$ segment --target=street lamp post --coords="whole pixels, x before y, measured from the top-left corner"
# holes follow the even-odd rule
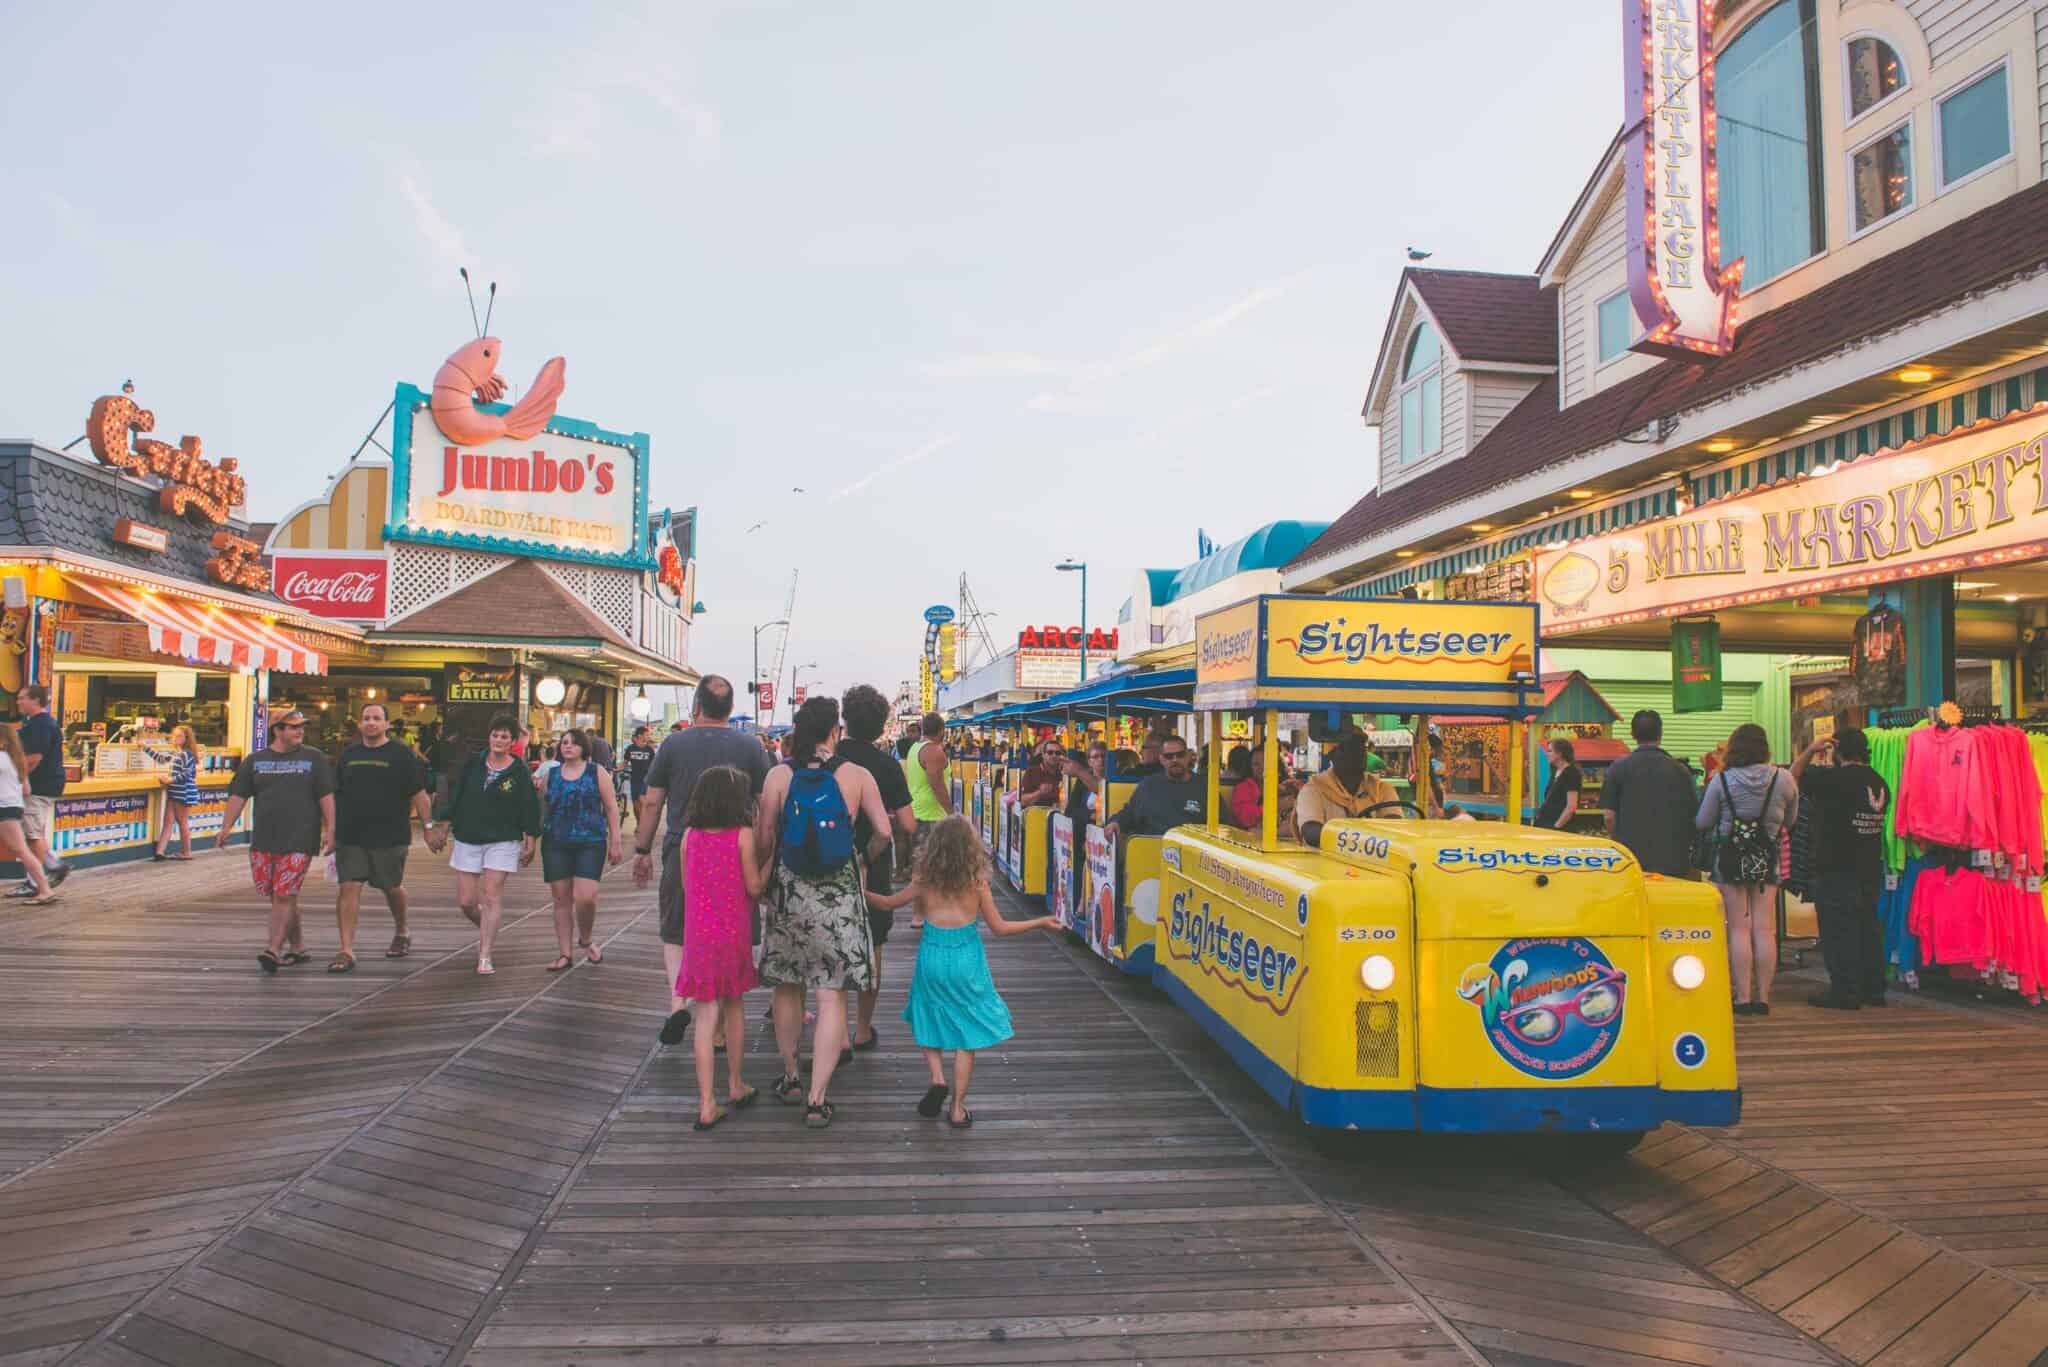
[[[1087,678],[1087,563],[1070,559],[1057,565],[1055,569],[1065,572],[1078,571],[1080,575],[1081,603],[1079,627],[1082,639],[1080,651],[1080,683],[1086,685]]]
[[[789,623],[788,619],[779,619],[756,626],[753,630],[753,670],[750,680],[749,690],[754,718],[754,729],[757,733],[763,728],[760,713],[758,688],[759,678],[759,652],[758,643],[760,634],[764,631],[779,626],[787,627]]]
[[[798,677],[803,669],[815,669],[819,667],[817,662],[809,662],[792,667],[790,692],[789,697],[792,708],[792,721],[794,717],[795,694]]]

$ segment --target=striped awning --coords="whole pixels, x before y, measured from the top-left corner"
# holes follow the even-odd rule
[[[110,609],[145,624],[151,649],[190,660],[246,669],[270,669],[299,674],[326,674],[326,655],[249,614],[164,594],[148,593],[109,581],[71,574],[67,581]]]

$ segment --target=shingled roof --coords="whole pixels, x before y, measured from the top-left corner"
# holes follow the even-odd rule
[[[632,644],[535,561],[520,559],[388,625],[387,632],[396,635],[430,634],[472,638],[520,637],[601,640],[632,649]]]
[[[1961,297],[2033,272],[2048,261],[2048,182],[2042,182],[1745,323],[1731,355],[1718,361],[1671,360],[1560,410],[1557,375],[1547,376],[1465,456],[1391,490],[1371,490],[1288,564],[1294,569],[1451,504],[1615,441],[1657,419],[1684,412],[1864,338],[1896,328]]]
[[[1451,348],[1463,361],[1555,366],[1557,362],[1557,316],[1554,292],[1543,289],[1535,275],[1410,268],[1406,273],[1442,329]]]
[[[221,588],[208,580],[203,567],[215,556],[210,540],[217,530],[248,536],[248,524],[236,519],[217,526],[162,512],[153,486],[105,466],[23,441],[0,442],[0,547],[52,547],[147,573],[187,580],[214,590]],[[113,541],[115,523],[125,518],[163,530],[167,549],[153,552]]]

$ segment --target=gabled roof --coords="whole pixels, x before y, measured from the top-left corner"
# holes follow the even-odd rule
[[[466,638],[505,636],[509,638],[596,640],[633,649],[633,645],[535,561],[520,559],[390,624],[385,629],[392,634],[411,635],[427,633]]]
[[[1411,288],[1439,330],[1448,349],[1465,365],[1555,366],[1557,362],[1557,321],[1555,292],[1543,289],[1535,276],[1473,271],[1439,270],[1411,266],[1404,269],[1385,328],[1363,412],[1370,419],[1379,399],[1383,381],[1391,377],[1399,358],[1394,354],[1405,331],[1396,336],[1405,300]]]
[[[1297,567],[1475,495],[1617,440],[1653,421],[1692,409],[1862,339],[1894,328],[1971,293],[2032,273],[2048,262],[2048,182],[2039,183],[1745,323],[1731,355],[1718,361],[1670,360],[1561,409],[1556,373],[1547,376],[1465,456],[1389,490],[1371,490],[1289,564]]]

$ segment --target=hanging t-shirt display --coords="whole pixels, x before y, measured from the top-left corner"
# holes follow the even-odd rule
[[[2048,708],[2048,627],[2036,627],[2026,633],[2021,672],[2022,702],[2029,713],[2038,708]]]
[[[1851,666],[1861,705],[1866,708],[1902,707],[1906,701],[1907,646],[1904,616],[1897,608],[1881,603],[1863,615],[1855,626],[1852,639]]]

